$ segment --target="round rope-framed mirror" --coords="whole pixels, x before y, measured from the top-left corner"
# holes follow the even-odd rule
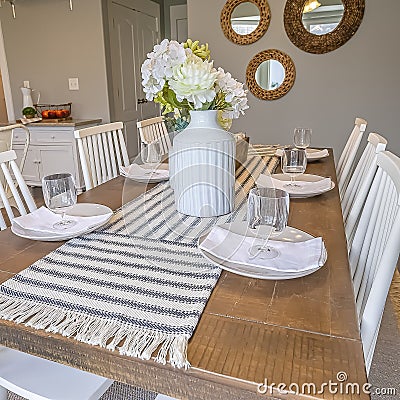
[[[280,98],[286,94],[292,87],[294,83],[296,75],[295,65],[290,57],[285,53],[276,49],[269,49],[260,52],[253,57],[249,63],[246,70],[246,83],[251,93],[262,100],[275,100]]]
[[[234,43],[241,45],[245,45],[253,43],[260,39],[268,29],[271,17],[269,5],[267,0],[227,0],[221,12],[220,21],[222,30],[227,38]]]
[[[359,27],[363,18],[365,6],[365,0],[287,0],[284,12],[284,26],[288,37],[295,46],[304,51],[315,54],[323,54],[334,50],[340,47],[350,39],[355,33]]]

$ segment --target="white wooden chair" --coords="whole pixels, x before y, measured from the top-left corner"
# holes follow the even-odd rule
[[[22,155],[18,163],[19,168],[22,174],[25,163],[30,142],[30,133],[29,129],[25,126],[21,124],[14,124],[0,127],[0,152],[2,152],[13,149],[14,133],[15,129],[18,128],[25,130],[25,138]],[[6,184],[5,188],[8,199],[12,199],[12,194]],[[5,183],[4,177],[0,178],[2,183]],[[3,204],[0,200],[0,208],[4,208]]]
[[[10,222],[14,219],[15,215],[12,207],[15,206],[18,210],[20,215],[26,215],[27,213],[36,209],[35,203],[23,178],[19,168],[16,162],[17,157],[14,150],[9,150],[4,152],[0,153],[0,165],[1,169],[0,174],[0,199],[5,209]],[[6,223],[1,212],[0,213],[0,229],[3,230],[7,228]],[[13,180],[12,174],[15,176]]]
[[[377,154],[386,149],[387,140],[378,134],[376,133],[370,133],[368,137],[368,142],[354,171],[347,187],[343,194],[342,203],[342,207],[343,217],[348,243],[350,246],[353,238],[355,229],[363,206],[377,169]]]
[[[119,175],[119,170],[120,166],[129,166],[129,159],[123,133],[123,122],[115,122],[87,128],[79,130],[75,130],[74,135],[77,141],[82,169],[86,190],[91,189]]]
[[[0,400],[7,400],[7,390],[12,392],[29,400],[64,400],[68,399],[91,400],[98,400],[114,381],[96,375],[54,362],[11,349],[4,347],[0,347]]]
[[[137,127],[139,132],[139,136],[143,144],[147,145],[155,141],[159,141],[160,150],[162,155],[168,154],[169,151],[172,146],[171,139],[166,127],[163,116],[158,116],[160,117],[156,117],[140,121],[137,122]]]
[[[337,174],[338,186],[341,198],[348,185],[354,166],[357,153],[360,144],[367,125],[367,121],[361,118],[356,118],[354,127],[342,152],[337,165],[336,170]]]
[[[7,391],[10,391],[29,400],[97,400],[106,392],[113,382],[112,380],[67,366],[12,349],[4,347],[0,347],[0,400],[8,400]],[[155,400],[177,400],[162,394],[158,394]]]
[[[377,160],[378,167],[366,200],[349,253],[349,259],[359,320],[367,373],[369,372],[379,330],[381,319],[389,289],[397,262],[400,250],[400,158],[387,151],[378,153]]]

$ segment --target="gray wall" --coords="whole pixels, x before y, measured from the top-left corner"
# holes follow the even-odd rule
[[[272,15],[270,27],[264,36],[252,45],[240,46],[227,40],[220,27],[220,13],[225,3],[225,0],[188,0],[189,36],[202,42],[208,42],[211,48],[211,55],[215,62],[214,66],[222,66],[240,81],[245,82],[245,72],[247,64],[254,55],[260,51],[272,48],[280,49],[290,55],[296,66],[297,78],[291,91],[279,100],[271,101],[261,101],[249,93],[250,108],[244,117],[234,121],[232,131],[245,131],[251,138],[251,143],[290,143],[294,126],[305,126],[313,128],[313,145],[318,146],[327,146],[334,147],[336,156],[341,152],[353,126],[355,117],[360,116],[368,121],[367,132],[375,131],[388,138],[390,150],[400,155],[400,130],[396,120],[399,112],[400,78],[399,71],[400,55],[399,51],[400,25],[397,20],[400,13],[400,0],[366,0],[366,11],[360,27],[353,38],[340,48],[324,55],[315,55],[306,53],[296,48],[289,40],[284,30],[283,17],[285,0],[268,0]]]
[[[3,3],[0,13],[16,118],[21,117],[22,95],[19,88],[23,85],[23,80],[29,80],[31,87],[41,91],[41,103],[55,103],[72,102],[72,115],[76,118],[101,118],[105,121],[109,122],[109,112],[101,4],[101,0],[73,1],[73,12],[69,11],[68,0],[39,0],[33,1],[24,0],[16,2],[16,19],[12,18],[9,4]],[[69,77],[79,77],[80,91],[68,91],[68,81]]]
[[[354,37],[338,50],[324,55],[312,55],[297,49],[288,39],[283,27],[283,11],[285,2],[281,0],[269,0],[272,16],[268,32],[256,43],[246,46],[235,45],[227,40],[221,31],[219,19],[225,0],[188,0],[189,36],[210,44],[215,65],[223,67],[244,83],[247,63],[259,51],[270,48],[277,48],[289,54],[296,64],[297,77],[293,88],[285,97],[274,101],[262,101],[249,94],[250,107],[245,116],[234,122],[233,131],[245,131],[251,136],[252,142],[290,143],[294,126],[310,126],[314,130],[313,144],[317,146],[333,146],[338,154],[342,149],[357,115],[368,120],[368,132],[377,131],[389,139],[389,149],[400,155],[400,134],[396,122],[400,89],[398,39],[400,35],[400,26],[397,20],[400,13],[400,0],[366,0],[366,10],[363,22]],[[30,80],[32,87],[42,92],[41,102],[53,103],[73,101],[73,115],[77,118],[89,118],[100,117],[109,122],[109,111],[101,0],[74,1],[74,10],[70,13],[67,0],[21,0],[17,3],[17,19],[12,19],[9,5],[4,3],[0,11],[0,19],[2,24],[16,116],[20,115],[22,104],[22,95],[19,88],[25,80]],[[80,77],[80,91],[68,91],[68,77]]]

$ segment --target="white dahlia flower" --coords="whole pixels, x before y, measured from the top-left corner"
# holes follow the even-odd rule
[[[215,98],[216,92],[214,86],[218,73],[213,67],[213,63],[211,62],[201,60],[199,57],[192,55],[182,65],[176,66],[173,70],[173,74],[169,81],[169,86],[174,91],[178,101],[187,100],[193,104],[194,109],[200,109],[204,103],[211,102]]]

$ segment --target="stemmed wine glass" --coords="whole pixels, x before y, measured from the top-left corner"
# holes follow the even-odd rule
[[[71,227],[75,225],[76,221],[64,217],[66,213],[77,201],[77,193],[74,178],[70,173],[61,173],[59,174],[47,175],[42,180],[42,189],[45,203],[48,208],[55,213],[61,214],[61,220],[53,224],[53,228],[60,230],[63,230]]]
[[[308,128],[295,128],[294,133],[293,141],[295,146],[300,149],[305,149],[309,147],[311,143],[311,141],[312,129]]]
[[[161,152],[161,148],[159,143],[157,140],[147,144],[142,143],[141,151],[140,156],[141,154],[141,159],[144,165],[150,168],[148,174],[157,173],[156,168],[160,164],[162,157]]]
[[[253,229],[260,225],[266,225],[272,228],[264,244],[255,245],[249,248],[248,253],[250,259],[258,257],[262,259],[270,259],[278,257],[280,253],[279,250],[269,244],[268,239],[271,234],[280,233],[287,225],[289,210],[289,194],[283,190],[271,188],[254,188],[250,190],[248,198],[248,212],[247,219],[249,227]]]
[[[288,149],[284,149],[281,161],[281,168],[283,173],[290,176],[290,183],[285,184],[284,186],[290,188],[297,188],[302,186],[295,182],[295,177],[300,175],[304,173],[306,169],[307,164],[307,160],[306,151],[303,149],[293,148]]]

